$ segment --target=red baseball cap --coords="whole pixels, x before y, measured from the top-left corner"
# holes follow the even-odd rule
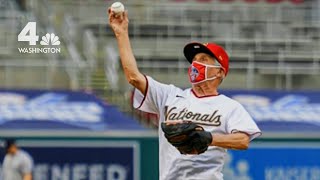
[[[208,54],[212,56],[221,64],[222,68],[225,72],[225,75],[227,75],[229,70],[229,59],[228,55],[224,49],[220,46],[216,44],[212,43],[206,43],[204,44],[196,42],[194,42],[187,44],[184,48],[184,54],[187,60],[191,63],[195,55],[199,53],[204,53]]]

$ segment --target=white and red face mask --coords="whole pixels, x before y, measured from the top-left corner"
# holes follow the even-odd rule
[[[218,68],[222,68],[221,67],[220,65],[207,65],[199,62],[193,61],[189,68],[188,73],[190,82],[193,84],[197,84],[208,80],[213,80],[217,78],[217,76],[212,76],[214,77],[208,78],[207,75],[208,67]]]

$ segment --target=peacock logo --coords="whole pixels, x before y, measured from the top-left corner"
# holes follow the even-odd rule
[[[45,36],[42,36],[42,40],[40,42],[41,45],[50,45],[51,42],[51,45],[60,45],[59,37],[57,36],[53,33],[49,34],[48,32]]]

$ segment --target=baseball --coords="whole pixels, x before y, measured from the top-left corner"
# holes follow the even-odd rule
[[[120,2],[114,2],[111,6],[111,11],[112,11],[117,14],[120,13],[124,12],[124,5]]]

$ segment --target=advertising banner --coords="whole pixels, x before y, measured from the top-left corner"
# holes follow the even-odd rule
[[[116,107],[107,104],[96,97],[92,94],[84,92],[66,91],[26,90],[0,90],[0,129],[69,129],[103,130],[112,129],[144,129],[136,121],[126,116],[122,113],[118,111]]]
[[[272,144],[264,143],[258,146],[254,146],[254,145],[245,151],[239,151],[233,150],[228,152],[224,169],[224,180],[233,180],[235,179],[240,180],[289,180],[293,179],[306,180],[318,180],[320,176],[320,144],[318,143],[311,144],[300,142],[302,143],[277,143],[273,142]]]
[[[220,92],[236,100],[241,103],[257,123],[260,128],[265,132],[268,131],[291,132],[319,132],[320,128],[320,92],[316,91],[296,91],[254,90],[245,90],[241,91],[237,90],[225,90]]]
[[[134,141],[94,141],[96,142],[88,141],[29,141],[26,143],[20,143],[20,147],[31,155],[34,161],[33,178],[35,180],[95,180],[140,180],[140,147],[138,142]],[[0,160],[3,161],[3,153],[1,153]],[[0,178],[1,176],[1,170],[0,172]]]

